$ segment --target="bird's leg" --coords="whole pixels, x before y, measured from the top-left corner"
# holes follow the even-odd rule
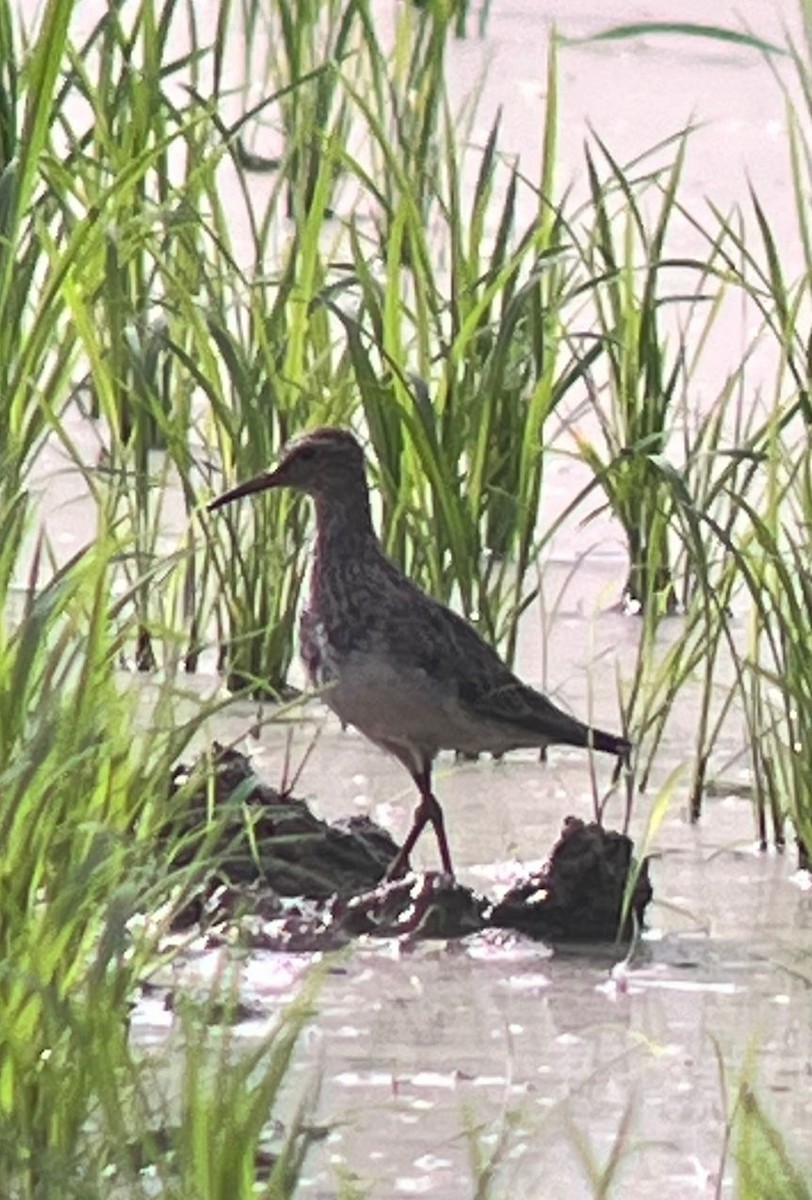
[[[387,879],[397,879],[404,874],[411,852],[424,828],[430,822],[434,828],[444,872],[453,877],[454,873],[445,830],[443,813],[438,801],[431,791],[431,767],[427,766],[413,776],[422,797],[415,811],[412,827],[402,847],[387,872]]]
[[[416,808],[412,826],[407,837],[395,858],[392,862],[387,872],[386,879],[391,880],[401,878],[405,873],[409,865],[410,854],[419,837],[430,818],[422,799]]]

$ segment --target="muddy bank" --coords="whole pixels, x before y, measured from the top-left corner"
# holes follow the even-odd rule
[[[627,885],[634,888],[627,906],[622,937],[627,939],[642,922],[652,894],[647,861],[635,865],[630,838],[569,816],[542,869],[518,879],[506,894],[488,897],[440,873],[431,872],[388,882],[385,874],[400,849],[390,835],[367,817],[353,817],[328,824],[315,816],[303,801],[281,794],[258,779],[248,758],[234,750],[215,746],[213,755],[174,771],[164,839],[173,845],[179,866],[200,859],[203,848],[212,866],[176,920],[179,929],[199,923],[210,935],[232,933],[236,922],[242,943],[260,949],[299,951],[334,949],[360,936],[458,938],[491,927],[511,929],[547,943],[614,941],[622,923]]]

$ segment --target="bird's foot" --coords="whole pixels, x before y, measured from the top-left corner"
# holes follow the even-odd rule
[[[412,875],[416,878],[420,876],[425,879],[435,879],[451,884],[456,884],[456,876],[454,870],[445,868],[428,870],[423,872],[416,871],[411,865],[407,856],[401,863],[395,858],[383,878],[382,883],[386,884],[398,882],[404,880],[408,875]]]

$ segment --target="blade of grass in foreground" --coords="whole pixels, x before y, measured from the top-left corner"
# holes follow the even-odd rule
[[[723,42],[752,49],[761,53],[786,56],[788,52],[787,47],[774,43],[748,32],[714,24],[697,22],[636,22],[612,26],[592,34],[575,37],[559,34],[559,39],[563,44],[579,45],[663,35],[670,36],[684,36]]]
[[[734,1118],[737,1200],[803,1200],[812,1200],[812,1187],[795,1160],[780,1129],[767,1113],[751,1087],[745,1083],[740,1092]]]
[[[164,951],[158,941],[173,912],[217,866],[212,837],[202,837],[192,860],[156,834],[166,829],[172,806],[187,802],[182,789],[169,800],[170,768],[219,704],[199,702],[191,717],[180,717],[174,674],[167,670],[148,723],[115,668],[133,611],[133,595],[109,605],[111,579],[122,548],[111,532],[101,531],[93,545],[44,580],[48,545],[40,538],[22,609],[15,615],[0,607],[0,1177],[8,1195],[107,1198],[112,1170],[141,1196],[144,1179],[133,1155],[179,1121],[188,1139],[161,1173],[171,1194],[218,1198],[250,1195],[261,1171],[260,1143],[265,1139],[299,1031],[311,1008],[307,997],[253,1057],[228,1056],[209,1018],[190,1021],[178,1064],[196,1078],[216,1067],[216,1087],[194,1088],[183,1113],[163,1098],[159,1084],[164,1057],[134,1052],[128,1027],[133,993]],[[283,1193],[294,1184],[308,1140],[294,1120],[270,1175]],[[15,537],[0,542],[0,578],[14,575]],[[13,534],[22,509],[11,507],[3,531]],[[211,1138],[190,1137],[216,1115]]]

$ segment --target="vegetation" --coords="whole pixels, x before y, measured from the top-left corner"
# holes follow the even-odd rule
[[[584,154],[585,200],[557,184],[557,44],[550,49],[541,176],[532,181],[501,151],[499,117],[476,145],[473,114],[453,112],[444,84],[448,40],[473,25],[465,3],[398,4],[391,38],[382,36],[369,0],[220,0],[215,29],[202,30],[193,0],[148,0],[102,7],[95,23],[81,27],[73,0],[45,0],[33,25],[12,0],[0,0],[0,1044],[0,1192],[23,1198],[148,1194],[139,1166],[158,1160],[155,1130],[178,1127],[160,1194],[194,1198],[291,1195],[310,1136],[295,1113],[255,1189],[263,1132],[312,998],[308,992],[251,1059],[236,1055],[225,1037],[213,1072],[211,1030],[192,1014],[174,1051],[185,1082],[179,1106],[155,1094],[156,1063],[128,1039],[128,1004],[138,984],[163,957],[167,924],[213,862],[205,844],[182,866],[154,852],[172,765],[217,714],[220,699],[186,695],[187,675],[209,662],[234,686],[278,696],[286,692],[307,540],[307,511],[292,497],[274,493],[208,521],[201,506],[223,483],[264,468],[291,434],[316,423],[350,423],[367,435],[387,551],[430,591],[458,607],[512,659],[520,618],[539,592],[537,566],[563,521],[608,503],[629,550],[626,602],[639,613],[639,656],[621,683],[622,719],[639,746],[628,795],[647,783],[674,699],[689,690],[698,698],[690,793],[698,817],[717,730],[733,710],[742,713],[763,840],[812,839],[809,534],[812,524],[809,378],[811,245],[807,199],[812,181],[810,45],[777,48],[726,30],[688,29],[764,52],[785,95],[802,267],[794,279],[757,194],[735,213],[687,211],[680,194],[687,131],[625,165],[595,136]],[[722,307],[735,302],[758,316],[759,333],[716,397],[696,412],[692,386]],[[771,1165],[788,1180],[782,1195],[806,1195],[775,1130],[749,1092],[742,1103],[741,1196],[765,1195],[757,1173]],[[87,547],[67,560],[37,508],[42,481],[57,479],[80,493]],[[545,529],[538,524],[546,462],[573,454],[591,471],[582,493]],[[754,350],[768,344],[777,353],[772,392],[751,403],[748,372]],[[706,253],[676,260],[668,240],[674,219],[693,224]],[[120,666],[156,673],[147,720]]]

